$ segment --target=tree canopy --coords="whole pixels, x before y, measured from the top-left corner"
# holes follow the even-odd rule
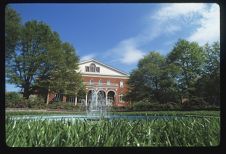
[[[77,72],[79,59],[77,55],[73,46],[66,42],[62,42],[57,32],[52,31],[50,27],[46,24],[40,21],[33,20],[27,22],[23,25],[20,25],[20,30],[18,40],[16,41],[15,48],[11,50],[11,54],[9,62],[6,67],[7,82],[12,83],[16,85],[22,89],[23,96],[28,99],[31,94],[38,92],[44,92],[46,95],[49,90],[56,92],[60,92],[66,94],[76,94],[82,88],[81,75]],[[6,39],[6,43],[11,40]],[[10,35],[14,35],[12,32]],[[12,36],[8,36],[11,38]]]
[[[219,42],[214,42],[210,47],[209,43],[202,47],[195,42],[190,42],[186,40],[180,39],[178,41],[168,55],[164,56],[159,54],[159,52],[155,51],[151,51],[146,55],[138,62],[137,69],[134,69],[131,74],[128,82],[129,86],[129,91],[126,98],[134,102],[146,99],[150,102],[157,102],[161,104],[170,102],[181,103],[183,98],[188,98],[188,102],[194,99],[198,99],[211,104],[219,105],[220,97],[220,49]]]
[[[175,45],[173,49],[168,55],[167,59],[169,64],[175,64],[180,70],[180,71],[177,76],[177,83],[182,94],[190,98],[190,94],[193,89],[194,84],[199,77],[200,77],[202,69],[204,62],[204,52],[202,48],[195,42],[191,42],[184,40],[179,40]]]
[[[20,31],[21,25],[21,19],[19,14],[14,10],[7,5],[5,9],[5,53],[6,63],[10,57],[14,52],[16,47],[16,45],[19,40]]]
[[[157,101],[161,103],[164,103],[171,100],[171,93],[172,93],[174,89],[173,88],[175,85],[175,80],[172,78],[178,70],[176,66],[172,64],[168,65],[167,65],[165,57],[154,51],[149,53],[149,54],[139,61],[138,65],[138,69],[135,70],[131,73],[130,78],[128,82],[130,88],[130,92],[128,96],[135,100],[139,100],[143,98],[149,98],[147,99]]]

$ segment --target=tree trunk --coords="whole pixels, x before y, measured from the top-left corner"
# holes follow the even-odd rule
[[[25,99],[29,99],[30,93],[28,89],[29,88],[24,88],[23,96]]]
[[[30,94],[31,94],[29,90],[30,86],[29,87],[29,83],[27,83],[24,85],[24,89],[23,96],[25,99],[29,99]]]

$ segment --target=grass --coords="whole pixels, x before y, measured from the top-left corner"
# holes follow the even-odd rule
[[[220,115],[220,111],[141,111],[137,112],[110,112],[110,114],[128,115],[154,115],[165,116],[169,115],[180,116],[215,116],[219,117]],[[74,115],[87,114],[84,112],[64,111],[55,111],[37,110],[6,110],[6,115],[15,115],[13,116],[20,115],[52,115],[67,114]]]
[[[13,147],[85,147],[122,147],[126,146],[138,147],[142,146],[143,147],[149,146],[154,147],[160,147],[183,146],[187,147],[200,146],[217,146],[220,142],[220,117],[202,117],[204,118],[187,117],[178,119],[176,118],[172,120],[162,120],[158,119],[154,120],[136,120],[132,121],[119,119],[110,121],[104,120],[97,121],[65,120],[58,121],[38,120],[14,120],[7,116],[6,119],[6,145]]]
[[[176,116],[214,116],[219,117],[220,115],[220,111],[147,111],[149,112],[145,111],[142,111],[138,112],[117,112],[114,114],[127,115],[148,115],[165,116],[171,116],[169,115]]]

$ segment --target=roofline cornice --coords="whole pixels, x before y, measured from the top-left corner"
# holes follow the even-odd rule
[[[117,69],[111,66],[110,66],[98,61],[99,60],[93,59],[88,59],[90,60],[86,60],[78,63],[81,64],[82,64],[90,62],[95,62],[101,65],[111,69],[115,71],[119,72],[126,75],[127,76],[129,76],[129,74],[120,70]]]

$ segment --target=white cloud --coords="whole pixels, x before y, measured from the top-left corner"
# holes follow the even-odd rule
[[[167,4],[167,6],[163,5],[151,18],[159,20],[164,21],[175,18],[181,16],[189,16],[193,13],[201,12],[205,9],[206,5],[205,4],[197,3],[177,3],[173,4]]]
[[[118,57],[118,59],[114,61],[118,61],[120,62],[128,65],[133,64],[137,62],[143,57],[145,53],[140,50],[136,47],[136,41],[135,43],[133,39],[128,39],[120,42],[116,47],[112,49],[108,52],[109,56],[111,55],[115,55],[111,57]]]
[[[193,25],[195,28],[195,30],[187,39],[191,41],[196,41],[201,44],[208,41],[214,41],[219,38],[219,7],[216,5],[209,5],[202,3],[178,3],[173,4],[165,4],[160,7],[157,11],[149,15],[148,20],[146,24],[147,27],[142,30],[139,34],[130,38],[125,39],[121,41],[114,47],[108,51],[108,56],[114,54],[112,61],[116,61],[128,65],[137,63],[145,54],[145,51],[142,50],[142,46],[149,43],[153,40],[160,36],[165,35],[173,35],[179,32],[183,30],[189,32],[190,29],[185,29],[185,27]],[[175,40],[177,36],[175,35]]]
[[[80,58],[80,61],[83,61],[91,59],[95,57],[95,55],[93,54],[89,54],[87,55],[86,55]]]
[[[200,25],[188,38],[188,40],[192,41],[196,41],[197,42],[201,45],[202,45],[208,42],[211,43],[215,41],[219,41],[220,39],[220,12],[219,7],[217,4],[213,4],[209,9],[202,12],[202,17],[200,21]]]
[[[125,52],[122,58],[121,57],[121,62],[125,64],[130,64],[137,63],[142,57],[143,59],[144,54],[143,52],[135,48],[131,48],[131,49],[125,51]]]
[[[165,32],[169,33],[170,34],[171,34],[180,30],[181,30],[181,27],[177,25],[175,25],[171,24],[173,25],[169,25],[165,28]]]
[[[182,29],[182,24],[186,25],[190,24],[194,24],[197,26],[196,27],[193,33],[189,36],[186,38],[190,41],[195,41],[202,45],[208,42],[211,43],[211,42],[219,40],[220,36],[220,14],[219,6],[216,4],[212,4],[210,5],[202,3],[182,3],[178,4],[174,4],[166,6],[164,6],[155,13],[151,18],[154,19],[158,20],[163,25],[168,25],[166,26],[165,27],[165,31],[169,33],[174,32],[175,32]]]

